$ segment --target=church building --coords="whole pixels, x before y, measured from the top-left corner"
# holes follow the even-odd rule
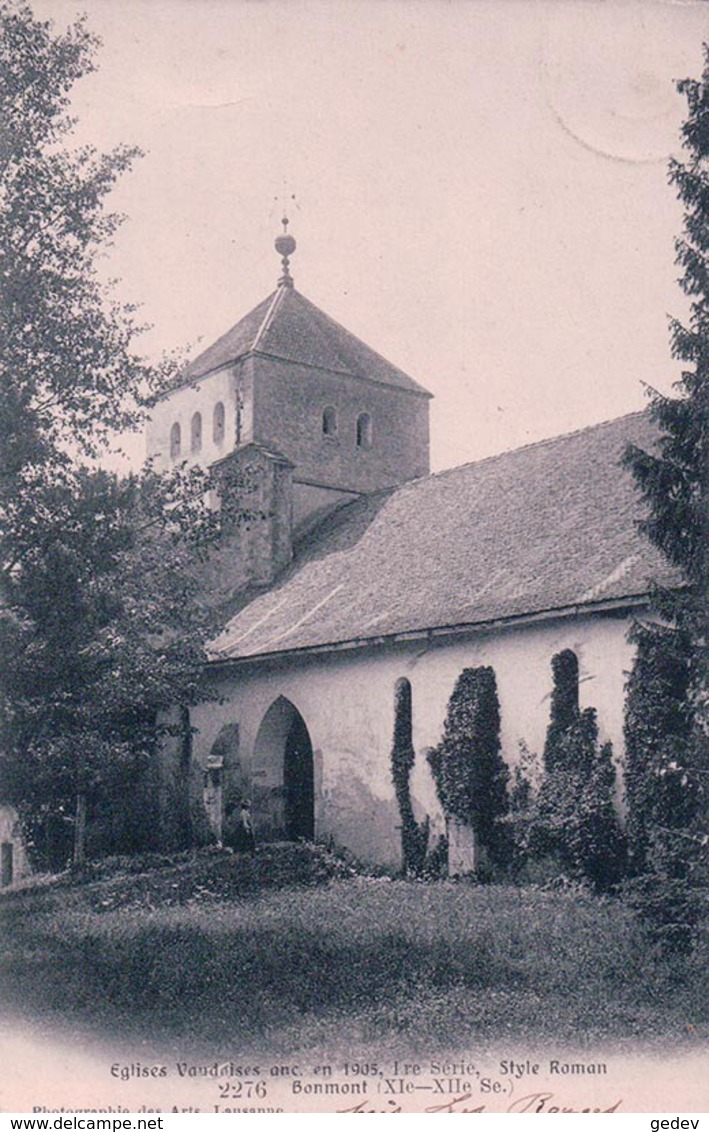
[[[597,708],[601,738],[612,742],[615,759],[622,762],[624,685],[633,657],[627,629],[647,604],[650,583],[671,581],[668,565],[636,530],[640,503],[630,475],[619,464],[627,443],[651,447],[654,429],[643,412],[431,475],[429,469],[429,392],[335,322],[295,289],[288,264],[296,246],[286,224],[276,243],[283,267],[276,291],[188,365],[183,383],[160,399],[148,428],[148,453],[162,469],[188,459],[215,467],[224,509],[233,492],[253,510],[250,522],[236,524],[204,578],[223,612],[223,628],[210,645],[210,678],[215,697],[183,713],[183,734],[167,742],[159,787],[166,844],[184,819],[199,839],[221,841],[229,809],[249,798],[257,841],[316,838],[347,848],[363,860],[396,867],[401,863],[400,820],[390,770],[396,688],[403,679],[410,684],[415,762],[410,785],[416,816],[430,819],[432,838],[446,829],[425,753],[440,740],[449,697],[463,668],[492,666],[499,691],[503,756],[513,766],[522,746],[541,752],[548,723],[552,656],[570,649],[578,660],[580,705]]]

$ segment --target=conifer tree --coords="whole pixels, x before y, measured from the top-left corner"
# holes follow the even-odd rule
[[[636,647],[634,663],[627,683],[625,713],[625,787],[627,814],[626,826],[629,870],[632,876],[642,875],[648,869],[653,833],[660,827],[676,821],[680,828],[685,825],[695,805],[695,784],[686,779],[682,767],[691,733],[691,714],[688,708],[689,669],[686,643],[675,628],[657,623],[650,625],[635,625],[632,636]]]
[[[626,737],[631,754],[627,786],[636,865],[645,870],[644,909],[649,919],[676,945],[687,946],[698,911],[696,889],[705,882],[707,838],[706,815],[709,780],[709,70],[709,48],[704,48],[705,66],[701,80],[685,80],[677,85],[687,100],[688,114],[682,129],[684,160],[670,163],[669,178],[684,208],[684,234],[675,242],[682,288],[690,301],[687,323],[671,322],[671,352],[684,366],[674,397],[650,392],[650,413],[658,428],[660,440],[652,452],[631,447],[625,456],[649,510],[641,529],[677,570],[677,584],[654,592],[653,609],[659,623],[643,625],[635,670],[631,678]],[[645,687],[643,711],[637,709],[641,672]],[[668,688],[667,672],[673,667],[681,671]]]

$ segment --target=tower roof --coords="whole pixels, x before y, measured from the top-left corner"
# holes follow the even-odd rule
[[[185,372],[185,383],[192,382],[249,354],[270,357],[362,378],[424,396],[432,395],[401,370],[389,362],[327,315],[292,287],[280,285],[276,291],[251,311],[189,364]]]

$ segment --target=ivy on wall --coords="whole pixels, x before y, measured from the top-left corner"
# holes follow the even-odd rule
[[[550,708],[550,717],[544,750],[544,768],[548,771],[554,770],[560,751],[560,742],[577,720],[579,715],[579,668],[577,654],[572,650],[566,649],[554,655],[551,662],[553,683]]]
[[[598,891],[611,889],[621,881],[623,866],[623,838],[614,805],[615,771],[610,743],[600,744],[595,709],[590,708],[578,713],[576,719],[555,739],[551,769],[545,771],[537,800],[536,829],[531,846],[539,853],[552,854],[570,876],[588,879]]]
[[[600,744],[596,712],[592,707],[581,711],[579,705],[579,669],[577,655],[567,648],[551,658],[553,686],[543,762],[544,773],[526,826],[528,833],[527,847],[532,856],[551,856],[565,872],[590,881],[599,890],[606,890],[619,884],[624,866],[624,842],[614,804],[616,775],[610,743]]]
[[[505,864],[509,858],[510,842],[508,828],[503,821],[509,809],[508,786],[509,772],[501,754],[500,733],[500,709],[494,670],[490,667],[465,668],[458,679],[450,699],[441,742],[427,754],[441,805],[446,816],[470,825],[494,863]]]
[[[410,680],[403,678],[397,681],[395,692],[395,708],[394,731],[391,759],[392,777],[400,816],[403,872],[417,876],[422,874],[428,846],[429,828],[428,818],[422,823],[417,822],[414,814],[410,790],[410,776],[415,760],[412,732],[412,692]]]

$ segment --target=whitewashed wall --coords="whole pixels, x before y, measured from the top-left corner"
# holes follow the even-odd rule
[[[233,367],[226,367],[190,385],[184,386],[173,391],[155,404],[146,431],[146,455],[155,458],[156,469],[163,470],[175,464],[170,454],[170,434],[173,423],[179,423],[181,431],[181,454],[178,461],[196,462],[207,465],[230,453],[235,446],[236,412],[236,381]],[[225,413],[224,437],[220,444],[215,444],[213,438],[213,410],[218,401],[224,405]],[[194,455],[191,450],[191,422],[196,411],[202,414],[202,446],[200,452]],[[244,401],[242,421],[242,441],[250,440],[252,399],[241,391]]]
[[[440,739],[447,703],[458,675],[465,666],[492,665],[496,674],[501,705],[503,754],[511,766],[517,760],[520,739],[541,754],[548,722],[552,656],[564,648],[573,649],[579,657],[581,706],[597,708],[602,740],[611,739],[617,760],[622,757],[622,729],[625,675],[632,662],[632,649],[627,640],[627,619],[589,616],[462,638],[325,654],[251,669],[240,668],[220,681],[221,703],[205,704],[193,710],[194,754],[202,761],[224,724],[238,722],[240,729],[240,759],[248,776],[258,731],[266,711],[279,695],[294,703],[307,724],[314,751],[316,791],[316,836],[332,838],[365,859],[396,865],[399,861],[398,815],[390,775],[390,754],[393,730],[395,682],[404,675],[412,682],[413,734],[417,757],[412,779],[412,792],[419,815],[430,813],[433,833],[442,832],[442,819],[424,753]]]

